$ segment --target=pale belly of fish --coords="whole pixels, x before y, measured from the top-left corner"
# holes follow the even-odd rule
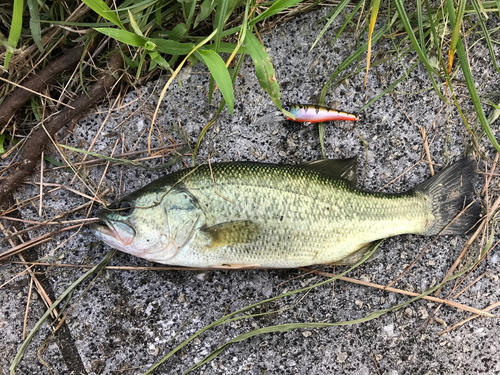
[[[343,160],[327,160],[296,166],[251,163],[219,164],[205,165],[166,176],[120,200],[98,215],[107,225],[94,225],[95,233],[111,246],[149,260],[167,264],[194,267],[239,268],[286,268],[327,263],[349,263],[353,261],[352,254],[362,255],[373,241],[391,236],[408,233],[431,235],[439,233],[472,198],[472,179],[474,175],[471,161],[464,158],[411,191],[403,194],[381,194],[355,190],[355,160]],[[446,228],[446,233],[462,233],[477,221],[480,208],[479,203],[473,203],[472,207]]]

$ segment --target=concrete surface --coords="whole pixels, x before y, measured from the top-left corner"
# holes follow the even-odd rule
[[[119,252],[110,265],[152,267],[149,271],[107,270],[89,287],[90,279],[78,287],[71,300],[72,307],[60,331],[48,340],[47,350],[39,354],[50,370],[39,361],[37,352],[52,331],[47,324],[37,333],[18,369],[17,374],[141,374],[187,337],[225,314],[269,297],[323,280],[299,270],[197,271],[155,271],[156,265]],[[443,305],[436,316],[441,323],[434,322],[417,332],[437,304],[421,300],[405,308],[364,324],[263,335],[234,345],[196,373],[211,374],[448,374],[495,373],[500,371],[500,328],[497,319],[476,319],[442,336],[439,332],[471,314]],[[387,95],[362,114],[360,123],[329,123],[326,128],[327,157],[359,157],[358,181],[363,182],[364,164],[367,156],[365,188],[375,190],[387,184],[421,159],[422,139],[419,128],[435,122],[430,150],[434,162],[441,165],[461,157],[470,143],[470,137],[455,107],[450,105],[441,111],[442,103],[432,90],[424,68],[418,67],[400,84],[392,97]],[[321,157],[316,125],[307,127],[283,121],[256,121],[275,110],[269,97],[260,89],[247,56],[235,90],[235,109],[233,118],[226,111],[205,138],[200,149],[200,162],[216,149],[213,161],[258,160],[277,163],[297,163]],[[204,333],[158,369],[157,374],[180,374],[227,340],[250,330],[278,323],[352,320],[408,300],[407,297],[337,280],[333,286],[318,287],[306,295],[297,295],[262,306],[255,313],[285,309],[281,312],[234,322]],[[273,60],[285,103],[316,103],[329,74],[356,48],[351,29],[333,47],[329,45],[339,25],[332,27],[311,53],[307,53],[322,26],[315,23],[327,12],[325,8],[300,17],[262,37]],[[217,92],[213,106],[207,102],[208,70],[199,64],[182,72],[183,90],[174,82],[165,96],[158,119],[165,133],[182,142],[174,130],[180,122],[193,146],[202,127],[213,117],[221,97]],[[125,150],[130,148],[149,124],[164,78],[127,95],[123,104],[132,103],[118,112],[112,112],[94,149],[108,156],[119,137],[123,137]],[[0,289],[0,373],[5,374],[22,341],[22,329],[30,279],[24,274]],[[330,89],[326,103],[346,111],[355,111],[411,66],[414,54],[392,64],[383,64],[371,70],[366,90],[362,90],[364,73],[356,74],[344,83]],[[402,236],[384,241],[380,258],[353,271],[348,276],[384,285],[395,279],[431,240],[420,236]],[[467,236],[439,238],[395,287],[420,292],[440,281],[459,254]],[[500,265],[496,248],[463,285],[487,271],[486,275],[456,300],[461,303],[482,309],[499,300]],[[57,249],[58,263],[96,264],[110,249],[91,236],[78,234]],[[165,173],[113,165],[108,170],[100,188],[114,187],[115,196],[132,191]],[[469,52],[480,93],[498,91],[498,78],[491,65],[486,47],[479,41]],[[74,135],[67,140],[70,145],[87,149],[107,115],[108,103],[76,125]],[[47,288],[55,299],[84,272],[80,268],[44,268]],[[62,189],[45,198],[44,219],[86,202],[84,198]],[[406,191],[429,177],[428,165],[421,163],[383,190],[390,192]],[[27,321],[29,331],[46,310],[39,296],[34,292]],[[466,89],[459,76],[454,86],[468,120],[474,123],[473,107],[466,99]],[[66,233],[36,248],[38,257],[44,256],[66,241],[72,233]],[[72,173],[46,170],[43,181],[69,185]],[[22,269],[6,263],[0,267],[0,285]],[[87,168],[88,180],[98,185],[105,166]],[[18,200],[37,195],[37,188],[26,186],[18,191]],[[39,220],[35,205],[22,209],[24,219]],[[480,150],[494,158],[493,148],[483,138]],[[390,40],[374,46],[375,53],[393,48]],[[147,132],[141,138],[135,149],[146,149]],[[66,219],[84,218],[84,209]],[[78,180],[74,187],[88,193]],[[496,14],[489,21],[498,25]],[[74,162],[82,156],[70,154]],[[447,296],[450,286],[439,295]],[[470,47],[476,35],[467,40]],[[34,231],[32,238],[44,232]],[[500,48],[493,44],[498,57]],[[2,251],[9,247],[2,241]]]

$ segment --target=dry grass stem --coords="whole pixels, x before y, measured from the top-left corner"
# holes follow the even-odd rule
[[[452,297],[454,299],[455,299],[459,296],[464,292],[467,290],[478,281],[486,275],[488,271],[485,271],[484,273],[479,276],[473,281],[470,283],[463,289]]]
[[[499,159],[500,153],[497,152],[495,156],[495,158],[492,164],[492,166],[489,172],[485,173],[486,174],[485,183],[482,191],[482,195],[486,193],[491,182],[493,176],[500,176],[500,174],[494,174],[497,164]]]
[[[30,280],[30,285],[29,289],[27,302],[26,306],[25,317],[24,315],[23,332],[22,337],[23,341],[25,340],[26,336],[26,331],[27,321],[30,303],[32,293],[33,279],[32,277]]]
[[[423,141],[423,147],[427,158],[428,164],[430,171],[431,176],[434,176],[434,170],[433,165],[430,154],[429,146],[427,140],[427,135],[424,127],[421,126],[420,129],[422,135]]]
[[[416,166],[421,163],[421,160],[420,160],[408,168],[403,172],[392,180],[378,189],[377,192],[381,191],[382,190],[386,187],[390,185],[396,181],[407,173]]]
[[[425,296],[421,298],[431,301],[447,305],[461,310],[472,312],[479,315],[487,317],[496,317],[496,316],[484,310],[480,310],[475,308],[452,301],[446,299],[442,299],[430,296]],[[415,297],[420,295],[419,293],[411,292],[403,290],[381,285],[361,280],[345,277],[339,277],[338,280],[346,281],[352,283],[370,287],[382,290],[410,296]],[[336,275],[330,273],[318,271],[312,271],[315,273],[327,277],[335,277]],[[310,271],[310,270],[303,268],[299,269]]]
[[[8,250],[0,254],[0,261],[4,261],[9,257],[13,255],[17,254],[27,249],[41,244],[51,240],[53,236],[57,234],[65,231],[69,231],[77,228],[81,228],[84,224],[79,224],[67,227],[47,233],[38,237],[25,242],[19,245],[15,246]],[[69,238],[59,245],[58,248],[69,240]],[[70,238],[78,233],[77,230]]]
[[[486,214],[480,222],[478,227],[471,237],[467,242],[459,255],[454,263],[450,268],[442,280],[449,278],[453,273],[467,253],[469,248],[478,236],[485,229],[488,222],[487,218],[493,214],[500,206],[500,197],[498,197],[488,213]],[[440,289],[438,289],[435,293],[435,295],[439,295]]]
[[[42,299],[47,306],[53,305],[51,300],[36,276],[32,269],[35,266],[27,264],[24,258],[21,254],[18,254],[19,259],[25,264],[25,271],[19,273],[7,282],[0,286],[0,289],[5,285],[19,276],[27,272],[30,275],[32,282],[34,281],[37,290]],[[4,226],[0,222],[0,229],[7,237],[8,233]],[[24,242],[18,231],[14,235],[18,236],[19,240],[23,243]],[[9,242],[12,247],[15,247],[15,243],[9,238]],[[54,309],[53,316],[57,317],[57,311],[58,310]],[[30,288],[30,296],[31,294],[31,286]],[[24,330],[23,332],[23,338],[24,336]],[[29,300],[28,305],[29,307]]]
[[[227,201],[233,204],[234,204],[234,202],[230,200],[226,197],[220,194],[217,189],[216,186],[212,170],[210,160],[208,160],[209,169],[210,169],[211,178],[213,183],[214,189],[217,195],[218,195]]]
[[[115,100],[110,106],[107,112],[107,114],[96,134],[87,151],[88,152],[92,151],[92,149],[94,146],[98,138],[108,121],[111,114],[111,109],[115,106],[118,101],[120,97],[120,94],[118,94]],[[78,171],[75,171],[75,175],[71,181],[70,184],[72,186],[81,169],[78,169]],[[83,158],[82,162],[85,162],[89,154],[85,154]]]
[[[81,192],[68,186],[54,183],[44,183],[45,186],[56,187],[58,187],[67,190],[76,194],[92,201],[97,201],[98,203],[105,204],[103,203],[104,201],[100,198],[95,198]],[[37,185],[41,184],[38,182],[26,182],[26,184]]]
[[[0,77],[0,80],[19,88],[23,89],[41,97],[45,98],[52,102],[65,106],[72,109],[76,109],[74,107],[58,100],[28,88],[11,81],[4,78]]]
[[[391,282],[387,285],[388,287],[392,285],[398,280],[416,264],[416,263],[428,249],[441,235],[441,233],[445,232],[449,226],[453,224],[455,220],[457,220],[469,207],[475,203],[474,201],[473,201],[455,216],[455,218],[442,229],[433,239],[420,253],[408,267],[397,277]],[[448,276],[444,278],[446,279]]]
[[[39,204],[39,217],[42,217],[43,199],[43,176],[44,156],[44,151],[42,151],[41,155],[40,178],[40,182],[39,193],[40,197]]]
[[[475,314],[467,318],[444,330],[437,334],[442,335],[454,329],[459,327],[467,322],[472,320],[480,316],[481,315]],[[500,306],[500,302],[496,302],[485,308],[483,311],[490,311],[495,308],[499,306]]]

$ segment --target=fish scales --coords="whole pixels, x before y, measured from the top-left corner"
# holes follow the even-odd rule
[[[473,179],[475,175],[472,159],[462,159],[439,173],[413,190],[402,194],[371,193],[352,188],[355,166],[345,161],[324,160],[299,166],[247,163],[225,163],[199,166],[168,175],[121,199],[98,215],[106,225],[94,225],[94,232],[107,243],[118,249],[149,260],[168,264],[195,267],[234,268],[264,267],[271,268],[284,268],[336,262],[352,262],[352,254],[362,253],[371,242],[391,236],[408,233],[434,235],[438,233],[461,234],[468,230],[478,219],[481,208],[479,203],[473,199]],[[470,209],[455,220],[455,216],[470,203]]]
[[[352,249],[362,244],[401,233],[424,231],[426,223],[429,219],[430,202],[418,194],[392,195],[369,193],[351,189],[345,181],[329,178],[318,172],[291,166],[281,167],[249,164],[229,165],[212,165],[213,182],[208,165],[202,167],[182,184],[197,198],[204,211],[210,213],[209,226],[226,222],[251,221],[259,224],[259,238],[251,243],[236,243],[214,249],[205,246],[203,241],[193,242],[192,246],[184,249],[172,260],[171,264],[188,264],[198,267],[202,264],[252,264],[264,267],[292,267],[296,264],[330,263],[340,260],[352,253]],[[372,225],[375,217],[378,225]]]

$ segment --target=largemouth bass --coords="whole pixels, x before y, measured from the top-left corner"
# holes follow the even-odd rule
[[[473,180],[475,175],[472,159],[463,159],[446,168],[411,191],[401,194],[372,193],[355,189],[356,179],[356,159],[324,160],[295,166],[252,163],[236,163],[206,164],[167,175],[122,198],[97,214],[104,224],[93,224],[94,233],[111,247],[148,260],[166,264],[192,267],[235,268],[290,268],[316,264],[351,263],[359,259],[375,240],[408,233],[425,235],[446,234],[463,234],[478,220],[481,206],[473,197]]]

